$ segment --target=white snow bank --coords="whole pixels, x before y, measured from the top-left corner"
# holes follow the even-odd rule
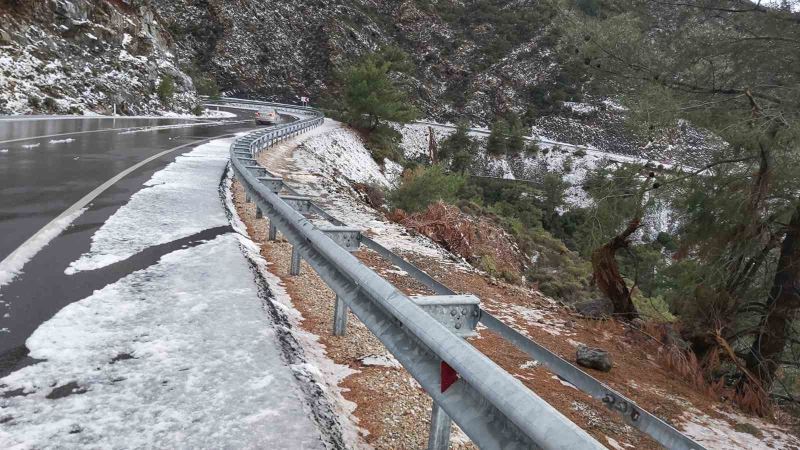
[[[72,274],[78,271],[97,269],[125,259],[151,246],[166,243],[195,234],[209,228],[227,225],[228,220],[219,204],[218,185],[228,161],[230,140],[213,140],[177,158],[174,162],[155,174],[145,183],[146,187],[135,193],[128,202],[113,214],[93,236],[90,251],[71,263],[64,273]]]
[[[170,253],[153,266],[133,273],[58,312],[52,319],[42,324],[26,342],[32,357],[47,360],[19,370],[1,379],[6,391],[21,389],[27,394],[0,399],[4,417],[10,417],[0,430],[0,448],[92,447],[166,448],[322,448],[317,430],[307,416],[307,408],[290,369],[283,363],[271,321],[266,318],[251,271],[239,248],[239,236],[229,233],[199,246]],[[54,389],[74,382],[87,392],[56,399],[45,398]],[[118,359],[126,354],[134,358]]]
[[[317,172],[335,179],[343,178],[352,182],[375,183],[387,188],[392,184],[375,162],[360,137],[352,130],[342,127],[335,127],[331,131],[311,137],[304,142],[302,148],[307,151],[296,152],[294,157],[297,164],[313,172]]]
[[[238,116],[232,112],[218,110],[204,109],[200,115],[188,114],[184,114],[173,112],[166,112],[159,117],[170,118],[182,118],[186,119],[209,118],[233,118]]]

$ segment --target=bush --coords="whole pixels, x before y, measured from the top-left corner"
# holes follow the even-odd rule
[[[492,156],[502,156],[506,154],[508,150],[507,143],[507,137],[509,133],[509,127],[507,122],[502,118],[497,117],[492,125],[490,134],[487,143],[487,153]]]
[[[374,160],[382,165],[385,158],[396,161],[400,161],[404,158],[398,146],[403,136],[391,126],[384,124],[380,124],[375,129],[368,133],[367,138],[367,145]]]
[[[220,96],[220,92],[216,80],[210,78],[202,77],[198,77],[193,79],[194,84],[198,94],[202,95],[206,95],[213,99],[218,99]]]
[[[175,84],[174,79],[171,74],[167,74],[162,78],[157,90],[157,94],[159,98],[164,105],[169,105],[171,102],[175,92]]]
[[[477,148],[477,142],[469,136],[467,123],[462,120],[458,125],[455,133],[449,135],[442,141],[438,153],[439,159],[443,164],[448,165],[451,171],[461,173],[466,173],[472,165]]]
[[[44,104],[45,108],[46,108],[51,111],[55,110],[57,108],[57,104],[54,98],[47,96],[49,97],[46,97],[43,104]]]
[[[646,319],[659,322],[673,322],[677,319],[670,311],[669,305],[667,303],[661,296],[651,297],[645,297],[640,295],[634,294],[632,298],[634,305],[641,316]]]
[[[202,104],[198,103],[192,109],[192,114],[196,115],[194,116],[199,116],[203,114],[204,109]]]
[[[580,11],[589,16],[595,17],[600,14],[600,4],[599,0],[576,0],[576,5]]]
[[[540,149],[539,145],[536,142],[532,141],[528,143],[528,144],[525,148],[525,154],[532,157],[538,155]]]
[[[587,155],[586,151],[582,149],[578,149],[572,154],[576,157],[583,157]]]
[[[393,207],[402,209],[409,212],[419,212],[424,210],[431,204],[438,201],[453,203],[457,200],[457,194],[465,183],[465,178],[459,175],[446,174],[440,166],[435,165],[429,168],[419,168],[415,170],[404,172],[400,187],[390,193],[389,199]]]

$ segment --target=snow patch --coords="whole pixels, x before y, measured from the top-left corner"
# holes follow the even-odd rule
[[[92,237],[90,250],[75,261],[64,271],[67,275],[80,271],[97,269],[123,260],[151,246],[166,243],[195,234],[209,228],[227,225],[228,219],[220,207],[217,193],[219,181],[228,163],[230,139],[212,141],[180,156],[145,183],[145,187],[134,194],[129,201],[111,216]]]
[[[385,354],[381,355],[369,355],[359,358],[359,361],[365,366],[372,366],[392,368],[402,368],[402,365],[390,354]]]
[[[27,341],[31,357],[46,360],[11,373],[0,381],[5,390],[22,389],[27,395],[2,399],[3,410],[10,418],[0,434],[0,448],[84,447],[111,448],[122,442],[130,448],[164,447],[323,448],[316,428],[307,417],[307,407],[290,369],[283,362],[272,324],[265,315],[250,269],[240,251],[238,237],[230,233],[203,244],[164,255],[157,264],[131,274],[62,309],[54,317],[40,326]],[[54,389],[72,384],[79,389],[60,399],[47,399]]]
[[[778,448],[800,447],[800,439],[776,426],[759,419],[737,414],[719,411],[727,420],[720,418],[714,418],[694,408],[690,408],[680,417],[684,421],[679,427],[688,435],[709,449],[746,448],[752,450],[764,450]],[[740,425],[732,426],[730,421]]]

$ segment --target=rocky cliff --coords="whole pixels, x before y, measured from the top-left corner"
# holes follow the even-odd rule
[[[42,113],[109,113],[116,104],[120,112],[129,114],[152,113],[164,110],[189,111],[197,102],[192,80],[178,68],[173,38],[159,21],[157,12],[147,0],[50,0],[36,1],[0,0],[0,114],[37,112]],[[165,78],[171,79],[174,87],[159,98],[157,91]]]

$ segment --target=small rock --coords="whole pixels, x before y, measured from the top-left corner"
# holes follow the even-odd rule
[[[605,372],[609,372],[613,365],[612,359],[610,353],[604,350],[597,348],[591,348],[585,345],[580,345],[577,350],[576,355],[576,362],[581,366],[598,370]]]
[[[643,329],[645,324],[644,320],[638,317],[635,317],[637,318],[632,319],[630,323],[634,328],[639,329]]]

